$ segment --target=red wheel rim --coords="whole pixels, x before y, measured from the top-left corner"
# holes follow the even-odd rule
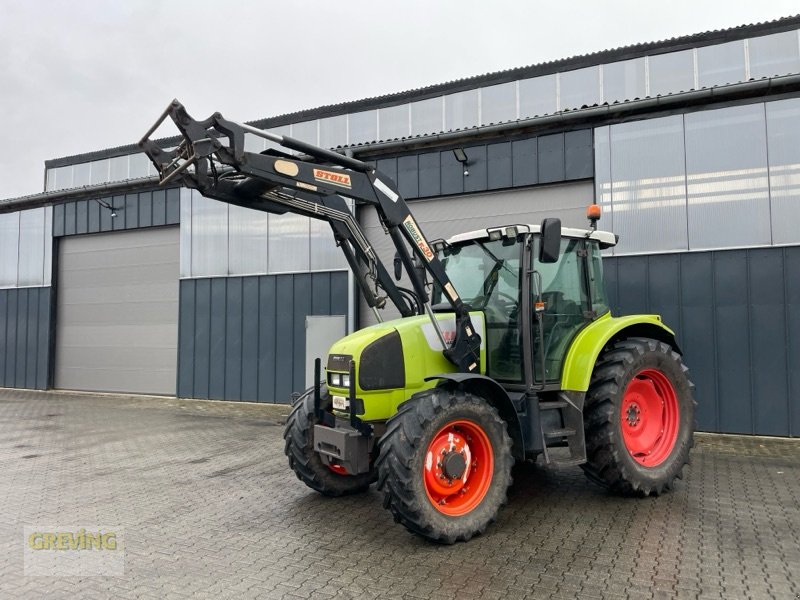
[[[679,407],[676,393],[672,384],[662,372],[654,369],[643,369],[631,380],[625,390],[622,402],[620,418],[623,439],[626,447],[633,458],[640,464],[647,467],[654,467],[664,462],[672,451],[677,441],[679,425]]]
[[[427,496],[434,507],[441,513],[452,516],[460,516],[468,513],[478,506],[485,496],[491,484],[494,465],[493,449],[488,437],[482,428],[473,422],[465,420],[456,420],[448,423],[435,434],[428,446],[423,467],[423,480]],[[462,465],[461,476],[457,476]]]

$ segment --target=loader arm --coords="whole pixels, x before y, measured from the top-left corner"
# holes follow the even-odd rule
[[[227,120],[217,112],[203,122],[193,119],[180,102],[174,99],[139,143],[159,172],[161,184],[178,181],[208,197],[239,206],[279,214],[289,212],[329,222],[370,308],[380,308],[385,300],[372,292],[367,281],[367,275],[381,287],[403,315],[427,312],[440,339],[445,357],[463,372],[479,371],[480,338],[469,317],[469,307],[464,304],[393,181],[369,164],[302,141]],[[383,226],[390,236],[413,287],[414,302],[409,301],[410,294],[395,285],[344,201],[345,197],[374,206]],[[452,344],[447,344],[432,310],[424,279],[415,268],[413,255],[441,290],[455,312],[456,330]],[[177,148],[165,150],[149,138],[169,116],[184,138]],[[298,156],[271,150],[258,154],[243,149],[246,133],[261,137],[287,149],[305,154]]]

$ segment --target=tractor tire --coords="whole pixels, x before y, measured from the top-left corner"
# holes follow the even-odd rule
[[[388,420],[386,432],[381,439],[378,461],[378,487],[384,494],[384,507],[391,511],[395,520],[412,532],[439,543],[448,544],[467,540],[483,532],[495,519],[500,508],[505,503],[514,460],[506,424],[495,409],[484,400],[466,392],[435,388],[416,394],[400,406],[397,413]]]
[[[313,428],[316,421],[314,415],[314,402],[313,387],[297,399],[287,420],[284,432],[285,450],[291,468],[302,482],[312,489],[326,496],[335,497],[365,492],[376,479],[376,472],[374,468],[369,472],[357,475],[349,475],[325,464],[313,447]],[[331,401],[326,388],[323,384],[321,392],[321,403],[323,407],[329,406]]]
[[[582,467],[587,477],[596,483],[620,494],[644,496],[657,495],[672,488],[675,480],[681,478],[693,444],[695,402],[692,395],[694,389],[680,355],[665,343],[650,338],[629,338],[615,343],[602,353],[595,367],[587,394],[584,415],[587,461]]]

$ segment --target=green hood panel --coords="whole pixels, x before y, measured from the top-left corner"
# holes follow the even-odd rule
[[[356,389],[357,397],[364,400],[365,413],[360,417],[367,421],[385,420],[394,414],[401,403],[417,392],[434,386],[436,382],[425,381],[426,377],[441,373],[455,372],[457,368],[444,357],[440,343],[428,315],[422,315],[388,321],[359,330],[337,341],[330,349],[330,354],[353,356],[357,369],[361,362],[362,352],[372,343],[384,336],[395,331],[400,335],[403,351],[405,378],[405,387],[385,390],[362,390],[357,384]],[[484,317],[482,312],[471,312],[470,316],[477,331],[482,336],[481,355],[481,373],[485,373],[486,363]],[[455,321],[453,313],[436,313],[447,340],[449,333],[455,330]],[[330,387],[330,394],[347,396],[348,392],[345,388]]]

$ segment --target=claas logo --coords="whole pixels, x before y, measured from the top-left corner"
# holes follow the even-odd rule
[[[320,169],[314,169],[314,178],[318,181],[331,184],[333,185],[350,189],[351,187],[351,180],[349,175],[333,171],[329,171]]]

